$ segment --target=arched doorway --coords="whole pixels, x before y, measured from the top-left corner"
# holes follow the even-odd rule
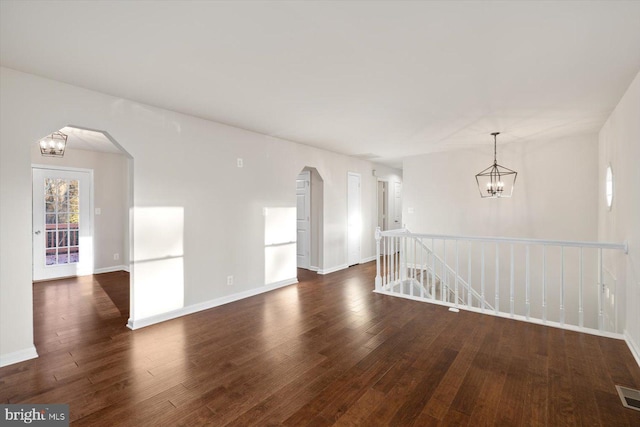
[[[34,281],[106,273],[123,272],[116,298],[108,292],[102,294],[102,303],[96,305],[100,316],[111,315],[117,307],[123,316],[131,311],[131,282],[129,278],[132,226],[129,213],[133,204],[133,157],[105,131],[90,129],[72,125],[57,130],[67,136],[67,146],[62,157],[42,156],[38,141],[34,142],[31,152],[33,195],[33,222],[34,250],[32,256]],[[91,191],[82,190],[79,180],[91,179]],[[81,257],[90,257],[89,263],[82,268],[74,268],[73,264],[79,261],[87,261]],[[89,210],[82,219],[79,206],[89,201]],[[49,270],[45,276],[36,271],[36,267],[41,270]],[[100,277],[94,276],[94,280],[100,288]],[[86,224],[90,227],[86,230],[81,228]],[[77,184],[81,191],[74,189]]]

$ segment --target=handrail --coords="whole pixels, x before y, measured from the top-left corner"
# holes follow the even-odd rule
[[[513,243],[539,245],[573,247],[596,248],[622,250],[628,255],[628,242],[618,243],[603,242],[583,241],[570,241],[520,238],[498,237],[464,236],[434,234],[414,233],[406,229],[397,229],[395,230],[380,231],[382,236],[390,236],[401,237],[409,235],[413,237],[430,239],[447,240],[479,241],[497,243]]]

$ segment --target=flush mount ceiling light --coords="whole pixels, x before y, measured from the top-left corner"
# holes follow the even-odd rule
[[[511,197],[517,176],[517,172],[498,164],[497,161],[497,152],[496,148],[497,142],[497,136],[501,132],[495,132],[490,134],[494,137],[494,163],[490,166],[476,175],[476,179],[481,197],[484,198],[496,198]]]
[[[39,143],[41,154],[48,157],[63,157],[65,150],[68,136],[58,131],[42,139]]]

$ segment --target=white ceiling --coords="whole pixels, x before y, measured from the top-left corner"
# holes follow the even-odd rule
[[[420,2],[376,1],[326,2],[86,1],[2,1],[0,8],[0,62],[4,66],[140,102],[335,151],[398,166],[401,157],[480,144],[491,145],[490,131],[502,131],[498,143],[553,138],[598,131],[640,68],[640,2],[566,2],[560,1],[538,2]]]

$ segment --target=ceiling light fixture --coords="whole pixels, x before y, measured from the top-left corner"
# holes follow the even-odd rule
[[[517,176],[517,172],[502,166],[497,163],[497,136],[501,132],[495,132],[490,134],[494,136],[494,163],[490,166],[476,175],[476,179],[479,191],[482,198],[496,198],[511,197]]]
[[[53,157],[63,157],[65,150],[68,136],[58,131],[42,139],[39,143],[40,149],[42,156]]]

